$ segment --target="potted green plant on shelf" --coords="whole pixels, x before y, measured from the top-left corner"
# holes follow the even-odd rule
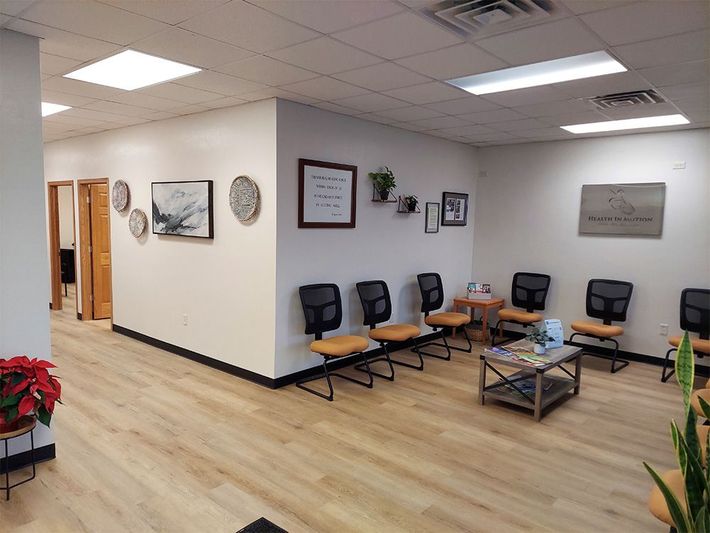
[[[675,421],[671,420],[671,436],[683,482],[685,501],[683,502],[656,471],[645,462],[643,464],[654,480],[664,499],[670,516],[678,533],[705,533],[710,531],[710,469],[702,457],[702,449],[697,429],[697,414],[691,404],[691,399],[695,377],[694,370],[694,356],[691,342],[686,330],[678,347],[675,364],[676,376],[682,392],[686,419],[684,433],[679,429]],[[705,417],[710,420],[710,404],[698,395],[698,403]],[[706,438],[706,446],[710,446],[710,431]]]
[[[534,353],[540,355],[545,354],[546,350],[546,343],[549,341],[554,341],[554,338],[549,335],[545,329],[534,327],[530,333],[526,335],[526,339],[534,343]]]
[[[379,172],[370,172],[368,174],[380,196],[380,200],[385,201],[389,198],[390,191],[396,188],[396,179],[389,167],[385,166],[383,171],[381,168]]]
[[[415,212],[417,208],[418,204],[418,199],[416,195],[409,195],[404,197],[404,202],[409,212]]]
[[[28,416],[34,416],[42,424],[49,426],[57,402],[61,403],[61,386],[57,378],[49,373],[49,368],[56,368],[51,362],[34,358],[30,360],[27,356],[17,356],[10,359],[0,359],[0,434],[11,432],[18,428],[21,418]]]

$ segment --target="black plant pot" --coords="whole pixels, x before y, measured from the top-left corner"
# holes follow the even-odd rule
[[[406,205],[409,212],[415,212],[417,208],[417,203],[410,203]]]
[[[384,191],[380,190],[379,192],[380,200],[385,201],[387,201],[389,197],[389,191],[387,190]]]

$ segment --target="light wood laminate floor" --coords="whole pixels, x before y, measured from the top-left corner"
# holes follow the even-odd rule
[[[10,503],[0,502],[1,532],[111,532],[115,531],[234,532],[262,515],[290,531],[425,531],[438,532],[459,531],[662,532],[668,529],[649,515],[645,503],[652,483],[640,463],[645,459],[662,469],[674,466],[667,424],[681,413],[677,384],[659,382],[660,368],[637,363],[612,376],[606,370],[606,362],[588,360],[583,373],[581,393],[535,423],[529,413],[495,405],[477,406],[478,357],[457,352],[452,362],[427,359],[424,373],[399,367],[395,383],[378,380],[373,391],[340,380],[336,381],[336,402],[330,403],[292,387],[272,391],[110,332],[104,323],[79,323],[70,304],[64,311],[53,313],[53,352],[63,380],[65,405],[57,407],[55,419],[57,459],[40,465],[37,479],[13,491]]]

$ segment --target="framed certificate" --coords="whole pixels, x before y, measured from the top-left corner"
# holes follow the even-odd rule
[[[357,166],[305,159],[299,159],[299,191],[298,228],[355,228],[356,218]]]
[[[425,212],[426,212],[425,221],[425,233],[439,233],[439,218],[440,204],[432,202],[427,202]]]

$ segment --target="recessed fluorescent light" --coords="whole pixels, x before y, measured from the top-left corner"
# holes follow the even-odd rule
[[[131,50],[130,49],[67,74],[63,77],[128,90],[132,90],[189,75],[200,71],[201,69]]]
[[[594,52],[565,58],[542,62],[449,80],[448,83],[458,87],[476,95],[481,95],[568,81],[627,71],[625,67],[604,51]]]
[[[667,115],[620,120],[606,121],[582,124],[563,126],[561,128],[574,134],[591,133],[632,129],[656,127],[686,124],[690,121],[680,114]]]
[[[44,117],[58,113],[72,108],[72,107],[63,105],[45,102],[41,102],[41,111],[42,117]]]

